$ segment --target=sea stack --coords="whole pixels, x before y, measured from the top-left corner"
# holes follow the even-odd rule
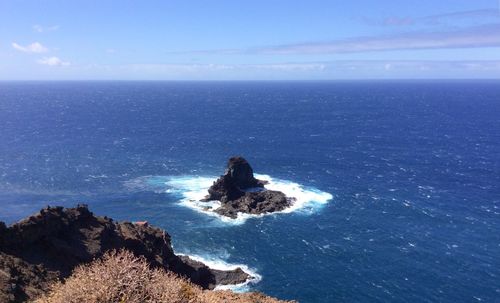
[[[268,190],[265,187],[266,181],[256,179],[253,174],[253,170],[249,163],[243,157],[237,156],[229,159],[224,175],[219,177],[208,190],[209,193],[203,201],[209,201],[216,200],[221,202],[221,206],[213,211],[219,214],[232,218],[237,218],[238,212],[252,214],[257,214],[270,213],[283,210],[291,205],[293,198],[286,197],[286,195],[280,191]]]

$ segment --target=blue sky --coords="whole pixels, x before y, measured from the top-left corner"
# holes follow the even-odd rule
[[[400,0],[300,1],[263,0],[241,1],[104,1],[44,1],[0,0],[0,80],[78,80],[82,79],[125,80],[263,80],[374,79],[471,78],[500,78],[500,0],[433,0],[405,1]]]

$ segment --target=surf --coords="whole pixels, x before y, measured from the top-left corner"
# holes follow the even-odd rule
[[[244,224],[248,219],[274,215],[296,213],[310,214],[319,210],[333,199],[332,194],[320,190],[316,188],[303,185],[289,180],[285,180],[262,174],[255,174],[255,178],[268,181],[265,187],[269,190],[274,190],[283,192],[288,197],[293,198],[292,204],[288,207],[281,211],[271,213],[257,214],[238,213],[238,215],[235,219],[220,215],[213,211],[221,205],[219,201],[213,201],[203,202],[201,201],[207,194],[208,189],[218,177],[216,176],[197,176],[193,175],[171,176],[149,176],[131,180],[129,184],[143,190],[147,188],[156,192],[162,192],[168,194],[175,195],[179,198],[178,204],[182,206],[215,218],[222,222],[235,225]]]
[[[251,268],[247,265],[243,264],[239,264],[229,263],[223,260],[222,258],[211,255],[188,254],[180,253],[176,253],[177,255],[182,256],[186,256],[193,260],[200,262],[208,266],[209,268],[218,270],[229,271],[239,268],[250,276],[244,283],[234,284],[220,285],[216,285],[215,290],[230,290],[234,292],[245,292],[249,291],[252,285],[258,283],[262,280],[262,276],[258,273],[256,269]]]

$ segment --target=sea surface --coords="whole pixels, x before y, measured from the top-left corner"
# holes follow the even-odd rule
[[[254,290],[284,299],[296,299],[303,303],[316,302],[500,302],[500,81],[349,81],[343,82],[0,82],[0,220],[12,223],[37,211],[47,205],[73,206],[84,202],[97,214],[120,220],[145,220],[166,230],[172,235],[175,252],[197,256],[220,268],[243,265],[258,278],[251,283],[237,287],[239,291]],[[229,220],[205,213],[196,204],[196,200],[224,169],[227,159],[234,155],[242,155],[250,162],[256,172],[290,195],[298,196],[300,201],[292,210],[278,214]]]

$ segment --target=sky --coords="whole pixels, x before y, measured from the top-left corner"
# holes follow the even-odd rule
[[[326,80],[349,79],[500,79],[500,0],[355,0],[343,1],[243,0],[111,1],[0,0],[0,80]]]

